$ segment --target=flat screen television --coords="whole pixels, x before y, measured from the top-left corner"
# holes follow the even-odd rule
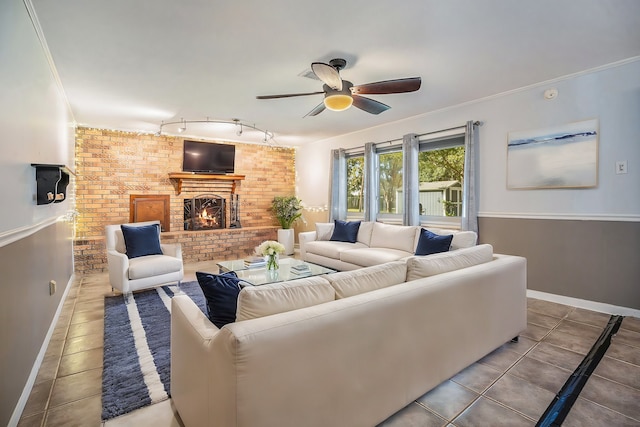
[[[183,171],[186,172],[220,174],[230,174],[234,173],[235,156],[235,145],[203,142],[185,140],[183,151]]]

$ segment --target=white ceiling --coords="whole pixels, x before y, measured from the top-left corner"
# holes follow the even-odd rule
[[[317,1],[295,0],[31,0],[78,125],[133,131],[157,132],[161,121],[238,119],[275,133],[278,144],[296,145],[341,135],[559,77],[640,55],[640,1],[636,0],[331,0]],[[381,80],[421,76],[422,88],[414,93],[369,96],[393,107],[379,115],[371,115],[354,107],[344,112],[325,111],[316,117],[302,117],[322,101],[322,95],[270,100],[256,100],[256,95],[321,91],[322,83],[299,75],[314,61],[327,62],[337,56],[349,61],[341,76],[357,85]],[[207,138],[251,141],[247,131],[240,139],[233,128],[188,125],[186,135]],[[176,134],[179,126],[165,127],[169,134]]]

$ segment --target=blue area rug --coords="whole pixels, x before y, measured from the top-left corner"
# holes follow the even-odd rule
[[[206,313],[205,299],[198,283],[194,281],[180,284],[180,289],[175,285],[165,286],[151,290],[132,294],[126,304],[123,296],[105,297],[103,376],[102,375],[102,419],[107,420],[146,406],[166,400],[170,397],[170,312],[171,298],[181,291],[193,299],[202,311]]]

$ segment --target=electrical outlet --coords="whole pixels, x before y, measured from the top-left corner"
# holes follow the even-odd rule
[[[627,174],[627,161],[625,160],[621,161],[617,161],[616,164],[616,174]]]
[[[49,289],[50,295],[54,295],[56,291],[56,288],[57,284],[55,280],[51,280],[49,283]]]

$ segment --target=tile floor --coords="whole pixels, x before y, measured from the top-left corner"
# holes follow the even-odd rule
[[[443,383],[380,424],[385,427],[418,427],[441,426],[446,427],[493,426],[534,426],[561,387],[581,361],[608,321],[609,315],[535,299],[528,299],[528,327],[517,343],[508,343]],[[102,423],[101,418],[101,383],[104,322],[104,296],[112,294],[106,273],[78,277],[73,283],[34,386],[19,423],[20,427],[43,426],[51,427],[94,426],[114,427],[131,426],[177,427],[182,425],[169,400]],[[640,319],[627,317],[606,355],[588,382],[563,425],[568,426],[640,426]],[[185,265],[185,281],[195,280],[195,270],[215,271],[215,262]]]

